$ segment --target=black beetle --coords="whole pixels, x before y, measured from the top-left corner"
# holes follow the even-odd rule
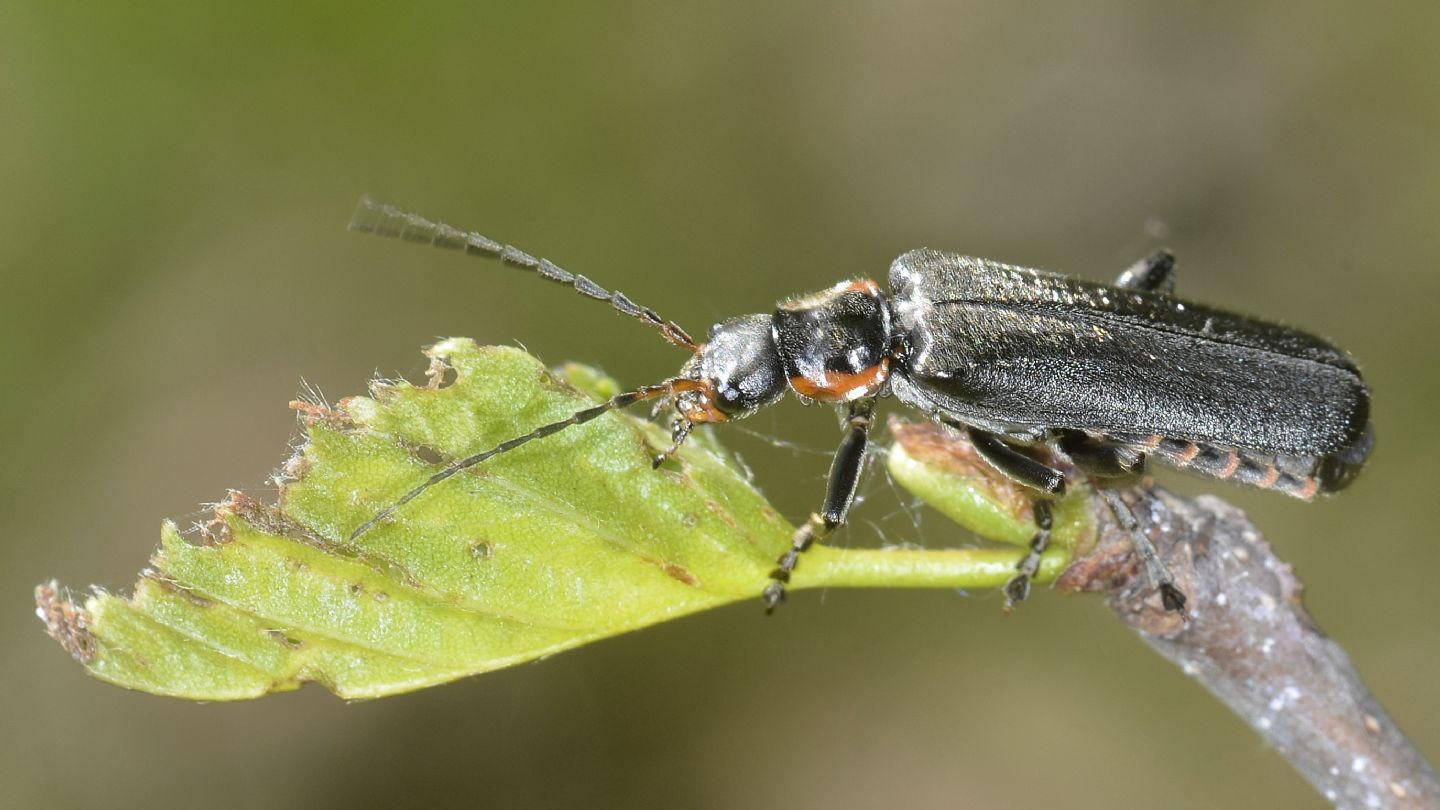
[[[1043,444],[1068,456],[1082,473],[1099,480],[1136,477],[1149,457],[1179,468],[1307,499],[1350,483],[1373,447],[1368,390],[1350,357],[1328,343],[1305,332],[1173,298],[1174,258],[1164,250],[1134,265],[1111,286],[924,248],[896,258],[890,269],[890,295],[869,279],[842,282],[827,290],[782,301],[773,313],[740,316],[715,325],[703,345],[650,309],[506,244],[364,198],[350,228],[500,259],[574,288],[656,328],[668,341],[694,353],[677,377],[625,393],[476,455],[454,461],[354,531],[356,537],[438,482],[503,452],[639,401],[667,398],[674,403],[673,446],[655,460],[657,466],[685,440],[693,425],[741,419],[792,391],[805,400],[833,403],[845,410],[845,436],[832,462],[824,505],[797,530],[763,594],[768,612],[784,599],[784,586],[805,550],[844,524],[857,488],[877,397],[890,395],[964,434],[991,466],[1035,492],[1036,533],[1006,590],[1006,608],[1026,598],[1050,536],[1049,499],[1065,492],[1065,474],[1031,457],[1025,448]],[[1110,489],[1100,491],[1133,540],[1167,609],[1183,612],[1186,601],[1128,508]]]

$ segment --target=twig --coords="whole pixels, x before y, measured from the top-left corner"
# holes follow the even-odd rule
[[[1211,691],[1251,725],[1335,806],[1343,808],[1440,808],[1440,777],[1369,692],[1342,648],[1323,634],[1301,604],[1302,584],[1240,511],[1213,496],[1187,500],[1151,484],[1126,492],[1126,500],[1144,524],[1190,600],[1191,618],[1188,625],[1164,609],[1135,562],[1128,539],[1102,515],[1103,531],[1096,549],[1074,564],[1056,584],[1065,590],[1105,591],[1110,608],[1152,646]]]

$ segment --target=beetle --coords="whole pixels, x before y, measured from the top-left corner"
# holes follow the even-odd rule
[[[822,506],[794,534],[762,593],[767,612],[775,610],[803,553],[845,523],[858,486],[877,400],[889,395],[964,436],[990,465],[1034,493],[1035,534],[1004,591],[1006,610],[1027,597],[1051,531],[1050,501],[1066,492],[1066,473],[1036,459],[1028,450],[1040,446],[1069,458],[1077,472],[1101,483],[1134,479],[1151,458],[1168,466],[1307,499],[1348,486],[1374,447],[1367,386],[1348,354],[1312,334],[1173,297],[1175,257],[1162,250],[1130,267],[1111,285],[926,248],[905,252],[890,266],[888,295],[873,279],[845,280],[823,291],[782,300],[772,312],[734,317],[712,326],[704,344],[645,306],[511,246],[366,198],[360,201],[350,229],[496,258],[572,288],[656,329],[667,341],[693,354],[674,377],[632,390],[468,457],[453,461],[352,532],[352,541],[436,484],[501,453],[644,400],[669,401],[674,409],[671,446],[654,460],[657,467],[681,445],[696,424],[735,422],[793,392],[804,401],[831,403],[843,413],[844,436],[833,459]],[[1108,485],[1099,489],[1120,526],[1126,530],[1165,609],[1185,614],[1186,599],[1128,507]]]

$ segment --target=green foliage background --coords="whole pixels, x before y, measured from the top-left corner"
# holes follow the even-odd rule
[[[87,678],[30,617],[30,587],[44,579],[128,587],[167,515],[186,526],[230,486],[263,496],[296,431],[286,404],[305,383],[333,398],[360,392],[373,372],[421,376],[420,346],[446,334],[522,344],[548,361],[584,360],[629,383],[660,379],[684,359],[646,330],[516,272],[344,233],[352,202],[362,191],[484,231],[621,289],[691,329],[851,275],[880,275],[899,251],[927,244],[1104,279],[1156,244],[1154,222],[1167,224],[1186,295],[1307,326],[1351,349],[1374,386],[1380,450],[1352,491],[1313,506],[1197,481],[1246,507],[1309,585],[1309,605],[1424,751],[1440,756],[1440,703],[1429,676],[1440,664],[1430,465],[1437,454],[1434,303],[1440,288],[1440,100],[1434,4],[1163,4],[1126,0],[1029,11],[1004,2],[848,4],[426,4],[395,11],[350,3],[81,5],[0,3],[0,372],[0,605],[6,664],[0,694],[0,784],[14,806],[318,807],[390,804],[786,806],[1134,806],[1161,793],[1170,807],[1320,806],[1320,800],[1237,720],[1111,621],[1094,601],[1043,594],[1007,620],[994,596],[846,591],[800,594],[774,619],[741,604],[442,688],[350,706],[315,688],[245,704],[200,706],[120,691]],[[816,506],[836,433],[831,415],[788,403],[747,426],[798,444],[795,450],[729,430],[772,502],[793,519]],[[904,508],[876,465],[846,545],[967,543],[947,520]]]

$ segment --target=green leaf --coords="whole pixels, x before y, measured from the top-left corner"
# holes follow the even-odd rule
[[[345,399],[335,409],[295,402],[308,432],[305,444],[285,466],[280,496],[273,506],[233,492],[196,536],[186,538],[172,522],[162,525],[162,543],[128,599],[98,591],[78,605],[54,582],[36,589],[40,616],[53,636],[96,677],[125,687],[192,699],[244,699],[317,681],[347,699],[403,692],[551,654],[579,644],[738,600],[751,600],[760,621],[759,595],[793,531],[711,439],[698,436],[660,470],[651,469],[651,457],[669,444],[666,430],[645,419],[615,412],[487,461],[434,487],[353,541],[349,533],[454,458],[463,457],[566,416],[619,390],[614,381],[581,366],[566,366],[557,376],[520,350],[448,340],[432,348],[431,384],[376,383],[372,398]],[[1006,582],[1022,552],[1014,549],[814,549],[805,556],[791,588],[842,586],[991,587]],[[1041,578],[1054,578],[1068,557],[1059,549],[1046,558]]]

